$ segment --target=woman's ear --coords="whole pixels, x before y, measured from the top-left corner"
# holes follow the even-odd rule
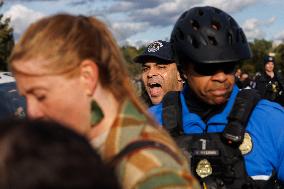
[[[86,95],[91,96],[93,95],[96,87],[98,83],[99,73],[98,67],[96,63],[94,61],[90,60],[86,59],[88,60],[83,60],[80,65],[80,79],[82,83],[85,90]]]

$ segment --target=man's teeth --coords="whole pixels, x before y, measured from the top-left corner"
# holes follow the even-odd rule
[[[162,86],[158,83],[150,83],[149,85],[151,88],[156,87],[160,87]]]

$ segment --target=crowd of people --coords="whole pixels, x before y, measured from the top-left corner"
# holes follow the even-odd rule
[[[192,8],[184,12],[177,20],[172,31],[169,42],[160,40],[150,43],[142,54],[134,58],[134,62],[142,65],[141,76],[145,90],[143,98],[147,105],[137,95],[124,65],[124,61],[118,46],[111,33],[105,24],[94,17],[59,14],[40,19],[29,27],[15,46],[9,60],[9,66],[16,80],[18,91],[26,100],[26,118],[21,120],[13,119],[0,122],[0,188],[26,189],[49,188],[75,189],[90,188],[156,189],[161,188],[248,189],[281,188],[284,181],[284,109],[281,105],[284,86],[283,78],[273,70],[275,62],[272,56],[265,57],[264,72],[253,81],[248,81],[249,75],[237,68],[241,61],[253,57],[245,35],[236,21],[227,13],[214,7],[206,6]]]
[[[250,76],[248,73],[244,72],[241,71],[241,69],[237,69],[235,73],[235,77],[237,86],[241,89],[254,89],[258,91],[262,98],[270,100],[278,103],[284,106],[284,79],[282,73],[282,72],[276,70],[275,67],[275,60],[274,56],[268,55],[267,54],[264,58],[263,63],[263,72],[257,72],[254,76]]]

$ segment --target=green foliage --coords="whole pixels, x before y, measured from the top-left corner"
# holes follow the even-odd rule
[[[275,54],[276,67],[282,71],[283,74],[284,68],[284,44],[281,44],[277,46],[274,50],[274,51],[276,55]]]
[[[10,25],[10,19],[8,18],[3,18],[3,14],[1,14],[0,17],[0,70],[7,70],[7,61],[10,54],[14,45],[13,29]],[[0,4],[0,9],[2,5],[3,4]]]
[[[121,47],[122,52],[126,61],[126,65],[129,72],[130,76],[134,78],[134,77],[138,77],[141,73],[141,65],[136,63],[134,63],[133,59],[137,56],[141,54],[144,51],[145,47],[144,47],[137,49],[136,47],[128,46],[123,46],[125,47]]]
[[[248,73],[250,75],[254,75],[256,69],[255,68],[255,64],[249,63],[245,63],[247,64],[243,64],[241,68],[242,72]]]
[[[268,55],[268,53],[273,51],[272,45],[272,41],[268,41],[264,39],[255,39],[254,41],[249,43],[253,56],[251,59],[247,60],[242,62],[240,67],[241,67],[242,70],[250,74],[254,74],[255,73],[263,70],[263,59],[265,55]]]

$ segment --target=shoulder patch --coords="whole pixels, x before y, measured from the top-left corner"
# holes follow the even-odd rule
[[[240,152],[241,150],[242,155],[246,155],[247,154],[251,151],[253,147],[253,143],[250,135],[248,135],[250,134],[246,132],[244,136],[244,139],[242,143],[239,147]]]

